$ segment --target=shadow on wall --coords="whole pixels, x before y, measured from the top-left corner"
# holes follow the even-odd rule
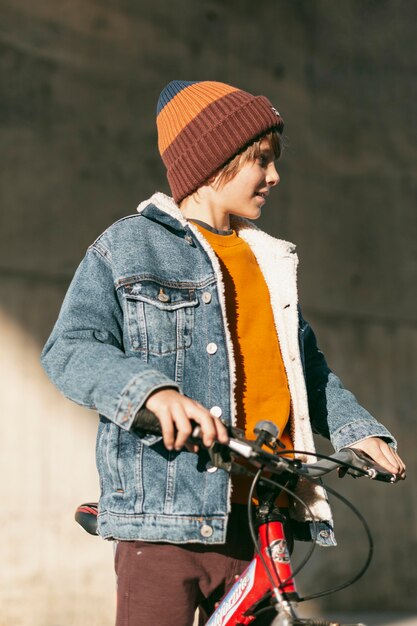
[[[82,501],[98,498],[98,481],[94,461],[96,414],[67,401],[49,382],[39,363],[40,346],[9,317],[0,310],[0,340],[2,348],[0,367],[1,392],[0,397],[1,409],[0,434],[1,448],[0,463],[2,477],[0,495],[2,505],[0,515],[2,534],[0,584],[0,624],[18,626],[106,626],[114,623],[115,605],[115,586],[111,545],[84,533],[73,520],[74,508]]]

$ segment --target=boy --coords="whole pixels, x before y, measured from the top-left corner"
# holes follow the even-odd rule
[[[287,446],[314,452],[312,430],[330,438],[335,448],[356,444],[401,479],[405,470],[390,433],[364,410],[330,370],[298,308],[296,281],[297,258],[292,244],[272,238],[246,221],[256,219],[279,178],[273,161],[280,155],[283,120],[267,98],[250,94],[222,83],[173,81],[163,89],[158,102],[157,119],[160,153],[165,164],[173,199],[158,193],[138,207],[139,215],[127,217],[114,224],[90,247],[71,284],[55,328],[43,351],[43,363],[52,380],[68,397],[101,413],[96,452],[101,487],[99,530],[104,539],[117,539],[116,566],[118,577],[117,625],[191,625],[197,605],[210,614],[215,602],[252,557],[243,508],[248,485],[231,477],[210,465],[206,449],[194,453],[185,447],[192,420],[201,425],[204,444],[208,447],[216,440],[228,441],[223,423],[240,425],[251,435],[255,421],[274,418]],[[322,489],[300,484],[304,498],[314,515],[320,532],[313,539],[325,545],[333,544],[330,512]],[[135,419],[143,406],[154,412],[161,424],[163,439],[135,432]],[[288,503],[298,531],[309,532],[307,511]]]

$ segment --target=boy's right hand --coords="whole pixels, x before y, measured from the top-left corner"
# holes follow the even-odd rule
[[[192,433],[193,428],[191,421],[197,423],[200,427],[203,444],[209,448],[216,440],[222,443],[228,443],[228,436],[226,428],[220,420],[212,416],[209,411],[196,401],[189,398],[172,389],[162,389],[154,392],[145,403],[146,408],[154,413],[160,423],[165,447],[169,450],[181,450],[186,444],[188,438]]]

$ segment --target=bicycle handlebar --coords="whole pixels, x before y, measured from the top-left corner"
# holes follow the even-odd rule
[[[304,463],[299,460],[282,456],[284,454],[288,454],[289,450],[271,453],[263,449],[256,441],[248,440],[236,429],[228,426],[229,438],[228,444],[216,444],[246,459],[249,463],[258,468],[263,468],[275,474],[280,474],[286,471],[294,474],[316,478],[320,477],[336,469],[341,468],[347,473],[355,477],[364,476],[375,480],[392,483],[396,482],[397,477],[374,462],[372,458],[362,451],[354,448],[343,448],[339,451],[314,463]],[[135,425],[139,430],[160,436],[162,433],[159,421],[154,413],[145,408],[140,410]],[[189,441],[202,445],[199,425],[195,426]]]
[[[329,472],[334,469],[348,467],[347,473],[355,477],[364,476],[375,480],[392,483],[397,481],[396,476],[386,470],[375,462],[371,457],[361,450],[347,447],[340,450],[332,455],[327,459],[321,459],[316,463],[308,466],[308,475],[313,476],[320,476]]]

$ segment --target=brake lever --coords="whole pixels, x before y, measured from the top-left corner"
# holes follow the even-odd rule
[[[339,470],[339,476],[342,477],[347,473],[355,478],[363,476],[366,476],[371,479],[384,482],[393,483],[397,482],[397,476],[389,472],[384,468],[378,464],[365,452],[359,449],[358,448],[347,448],[343,448],[344,452],[348,453],[351,458],[348,462],[355,467],[359,471],[349,468],[345,468],[341,467]]]

